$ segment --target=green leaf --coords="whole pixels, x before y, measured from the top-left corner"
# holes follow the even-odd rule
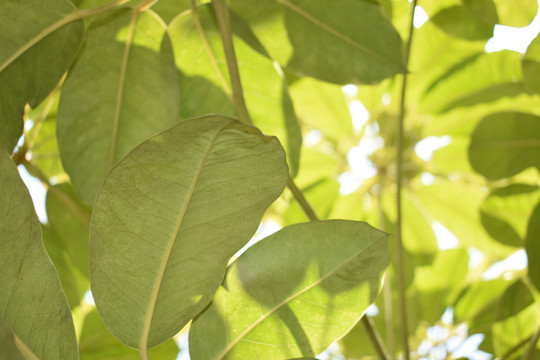
[[[0,143],[11,153],[23,131],[23,111],[25,104],[29,103],[32,107],[36,107],[55,87],[73,60],[83,39],[84,31],[83,21],[66,21],[76,8],[67,0],[36,1],[30,0],[3,0],[0,5],[0,16],[2,20],[0,27],[0,41],[2,45],[0,49],[0,115]]]
[[[46,209],[49,226],[55,233],[58,238],[59,244],[67,253],[73,263],[87,279],[89,275],[89,228],[91,209],[83,204],[68,184],[61,184],[49,187],[46,198]]]
[[[516,27],[523,27],[529,25],[537,13],[538,9],[538,2],[535,0],[493,0],[497,9],[498,19],[498,24]]]
[[[58,139],[62,161],[75,189],[86,203],[92,204],[96,193],[107,171],[130,150],[145,139],[177,123],[179,116],[178,101],[179,97],[172,51],[163,23],[151,12],[140,12],[129,9],[122,9],[94,20],[89,28],[84,51],[64,84],[58,112]]]
[[[423,95],[421,111],[425,112],[438,111],[446,111],[459,106],[470,106],[480,103],[492,102],[504,96],[511,96],[519,94],[522,90],[522,85],[518,83],[522,78],[522,72],[520,62],[520,54],[512,51],[501,51],[493,53],[478,53],[453,66],[438,78],[434,79],[432,83],[425,91]]]
[[[529,219],[525,244],[528,260],[528,275],[532,282],[537,287],[535,288],[540,289],[540,262],[536,261],[540,253],[540,204],[539,202],[533,211]]]
[[[495,4],[493,0],[461,0],[461,2],[465,8],[471,15],[475,17],[479,20],[485,23],[495,25],[499,20]]]
[[[335,179],[327,177],[311,185],[301,189],[307,201],[312,207],[320,219],[327,219],[332,207],[338,196],[340,185]],[[283,221],[284,225],[288,225],[309,220],[307,216],[296,199],[292,198],[289,206],[283,215]]]
[[[106,325],[115,336],[128,345],[144,351],[170,338],[207,305],[222,281],[228,259],[247,242],[256,230],[265,210],[281,193],[288,179],[288,171],[283,150],[276,138],[264,136],[257,129],[220,116],[208,116],[185,121],[143,143],[116,165],[106,178],[96,200],[91,224],[90,255],[90,275],[92,291],[99,311]]]
[[[69,304],[72,309],[78,307],[84,295],[89,288],[88,274],[82,273],[77,267],[72,257],[68,254],[60,237],[48,226],[42,226],[43,241],[46,249],[58,273]],[[84,252],[88,257],[88,249]]]
[[[211,304],[192,324],[190,332],[190,354],[193,359],[279,359],[302,356],[307,357],[316,355],[324,350],[336,339],[348,332],[374,300],[380,289],[382,276],[390,260],[386,234],[375,229],[365,223],[341,220],[331,220],[289,226],[253,246],[230,266],[222,287],[218,291]]]
[[[492,238],[504,244],[519,247],[523,246],[527,228],[527,221],[534,207],[540,199],[540,187],[531,185],[519,184],[512,184],[506,187],[494,190],[481,206],[481,222]]]
[[[111,360],[140,360],[140,354],[135,350],[126,346],[113,337],[107,329],[95,309],[85,316],[84,323],[80,337],[79,343],[81,360],[100,360],[104,359]],[[150,350],[148,356],[152,359],[160,359],[171,360],[176,359],[179,350],[173,338],[161,345]]]
[[[32,359],[78,359],[77,343],[70,309],[62,289],[58,275],[44,248],[41,237],[40,224],[34,210],[33,204],[27,189],[20,178],[16,168],[6,151],[0,148],[0,231],[0,267],[2,271],[0,282],[0,322],[11,331],[18,347],[25,356]]]
[[[302,122],[314,129],[320,130],[324,137],[334,142],[338,143],[353,134],[353,129],[351,115],[347,106],[344,95],[340,86],[335,85],[323,82],[310,78],[301,78],[293,83],[290,87],[291,96],[297,113]]]
[[[443,30],[454,36],[470,40],[486,40],[492,37],[493,33],[493,24],[489,24],[479,21],[473,17],[470,13],[466,11],[464,7],[458,5],[446,8],[440,11],[430,18],[431,22]]]
[[[228,77],[227,64],[217,23],[211,5],[199,6],[198,13],[202,29],[198,30],[192,13],[181,15],[170,24],[169,31],[175,50],[176,63],[181,72],[180,84],[181,88],[182,116],[187,118],[210,113],[235,114],[230,97],[231,87]],[[234,15],[231,19],[234,35],[235,49],[247,107],[255,125],[266,134],[277,136],[285,148],[289,165],[293,176],[298,172],[301,145],[302,141],[301,130],[288,91],[283,75],[278,73],[272,61],[264,55],[252,48],[248,44],[257,42],[244,22]]]
[[[540,166],[540,117],[531,114],[514,112],[492,114],[486,117],[479,123],[471,136],[471,143],[469,149],[469,160],[474,170],[489,179],[499,179],[512,176],[531,166]]]
[[[251,1],[241,0],[230,0],[228,6],[248,23],[273,58],[285,67],[298,74],[317,78],[321,80],[338,84],[359,83],[374,83],[403,71],[403,64],[400,37],[378,4],[372,2],[353,0],[343,0],[328,2],[301,0],[260,0],[255,7]]]
[[[13,334],[10,329],[5,326],[0,319],[0,343],[2,346],[2,350],[0,353],[0,360],[25,360],[25,359],[17,347]]]
[[[524,77],[524,84],[528,91],[535,93],[540,93],[540,35],[538,35],[529,45],[525,54],[522,60],[523,73]]]

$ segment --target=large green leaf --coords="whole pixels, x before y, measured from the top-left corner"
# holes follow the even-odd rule
[[[471,141],[469,149],[469,160],[474,170],[478,172],[489,179],[498,179],[512,176],[531,166],[540,167],[540,117],[531,114],[514,112],[492,114],[486,117],[479,123],[471,136]]]
[[[470,13],[466,11],[464,7],[458,5],[446,8],[440,11],[430,19],[433,23],[443,30],[454,36],[472,40],[479,40],[492,38],[493,32],[493,24],[489,24],[475,19]]]
[[[532,282],[536,287],[538,289],[540,289],[540,262],[536,261],[536,260],[540,254],[540,202],[535,208],[529,220],[525,244],[525,248],[527,253],[528,261],[528,275]]]
[[[284,152],[276,138],[264,136],[257,129],[220,116],[208,116],[185,121],[139,145],[109,173],[97,197],[91,224],[90,263],[91,286],[100,315],[113,334],[128,345],[144,351],[170,338],[208,304],[222,280],[228,259],[245,244],[255,232],[265,210],[282,192],[288,179]]]
[[[80,336],[79,344],[80,350],[80,360],[140,360],[140,354],[135,350],[126,346],[113,337],[107,329],[95,309],[85,316],[84,323]],[[171,339],[161,345],[150,350],[149,355],[150,359],[163,360],[176,360],[179,349],[173,339]]]
[[[366,1],[350,0],[320,1],[298,0],[260,0],[255,7],[251,1],[243,0],[230,0],[229,4],[232,10],[246,20],[272,57],[297,74],[314,77],[321,80],[339,84],[356,83],[374,83],[403,71],[403,64],[400,37],[377,3]]]
[[[0,280],[0,323],[11,330],[16,343],[23,354],[30,359],[78,359],[77,343],[70,309],[62,289],[58,275],[43,246],[39,221],[35,213],[31,198],[17,171],[15,166],[5,150],[0,147],[0,220],[0,266],[2,273]]]
[[[10,329],[6,327],[0,319],[0,343],[2,347],[2,351],[0,353],[0,360],[25,360],[25,359],[17,347],[13,334]]]
[[[522,64],[524,77],[524,83],[527,89],[532,92],[536,93],[540,93],[540,35],[538,35],[529,45],[525,54],[522,60]]]
[[[356,323],[379,292],[382,275],[389,263],[389,254],[386,234],[371,227],[367,223],[339,220],[330,220],[289,226],[253,246],[234,263],[230,266],[222,287],[218,291],[211,305],[193,322],[190,332],[190,354],[193,359],[278,359],[316,355],[323,351],[336,339],[344,335]]]
[[[74,187],[85,202],[92,204],[96,193],[107,171],[130,150],[145,139],[175,124],[179,119],[178,90],[172,50],[163,23],[150,12],[139,13],[135,10],[122,9],[95,20],[89,28],[84,50],[76,65],[70,73],[63,88],[58,113],[57,131],[61,157],[66,171],[70,176]]]
[[[28,103],[34,108],[53,90],[74,58],[81,44],[84,33],[83,21],[69,22],[64,21],[76,8],[67,0],[34,1],[30,0],[3,0],[0,4],[0,16],[2,20],[0,24],[0,89],[0,143],[11,152],[22,134],[23,126],[23,107]]]
[[[534,207],[540,199],[540,187],[531,185],[519,184],[513,184],[506,187],[494,190],[481,206],[481,222],[492,238],[504,244],[519,247],[523,246],[527,228],[527,223],[530,215]]]
[[[200,6],[197,13],[202,29],[198,29],[193,15],[189,13],[180,16],[171,23],[169,31],[175,50],[175,61],[182,74],[180,79],[182,116],[187,118],[210,113],[231,114],[234,110],[230,99],[231,87],[228,77],[227,64],[217,23],[211,5]],[[250,47],[249,43],[257,42],[243,21],[234,15],[231,19],[234,33],[235,48],[246,104],[254,124],[266,134],[277,136],[285,148],[292,175],[297,174],[302,140],[301,132],[283,75],[277,71],[272,61],[264,55]]]

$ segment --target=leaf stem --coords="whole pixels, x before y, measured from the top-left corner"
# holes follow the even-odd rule
[[[319,219],[313,209],[310,205],[300,189],[296,185],[293,180],[291,176],[289,176],[287,185],[291,191],[293,195],[310,221],[318,221]]]
[[[409,62],[410,52],[414,29],[413,23],[415,6],[417,6],[417,0],[412,0],[410,7],[410,12],[409,35],[405,48],[403,79],[402,85],[397,128],[397,139],[396,144],[397,150],[396,163],[396,183],[397,187],[396,202],[396,209],[397,215],[396,219],[395,240],[396,255],[395,260],[396,271],[398,286],[398,293],[401,327],[401,333],[403,345],[404,356],[406,360],[410,360],[410,351],[408,341],[408,325],[405,278],[404,273],[405,268],[404,263],[404,250],[402,240],[402,204],[401,204],[403,161],[403,146],[405,110],[405,105],[408,73],[407,71]]]
[[[383,343],[380,335],[377,331],[374,323],[372,319],[367,315],[362,316],[362,323],[380,359],[390,360],[390,356],[386,350],[382,345]]]
[[[212,0],[212,4],[216,15],[220,31],[230,77],[232,88],[234,106],[241,121],[249,124],[253,124],[245,103],[238,65],[233,42],[232,30],[229,13],[225,0]]]

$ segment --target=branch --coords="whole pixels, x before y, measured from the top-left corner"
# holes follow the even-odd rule
[[[401,331],[404,355],[406,360],[410,360],[410,351],[408,341],[408,325],[407,312],[406,293],[404,273],[404,252],[402,240],[402,209],[401,202],[403,162],[403,125],[405,117],[405,106],[407,82],[408,75],[407,71],[408,67],[411,46],[414,30],[413,22],[414,16],[414,11],[417,4],[417,0],[413,0],[410,6],[410,13],[409,36],[406,44],[404,64],[403,79],[401,91],[400,108],[397,127],[397,159],[396,182],[397,186],[396,203],[396,208],[397,212],[395,241],[396,253],[395,261],[398,285],[398,295],[400,311]]]

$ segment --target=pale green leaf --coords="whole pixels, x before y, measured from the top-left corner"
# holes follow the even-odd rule
[[[312,128],[321,131],[325,138],[337,143],[352,135],[353,131],[351,115],[347,106],[343,92],[340,86],[323,82],[310,78],[301,78],[293,83],[290,87],[290,91],[296,111],[301,121]]]
[[[60,359],[78,359],[77,343],[70,309],[62,289],[58,275],[43,245],[39,221],[37,217],[28,191],[20,178],[16,168],[6,151],[0,148],[0,228],[0,266],[2,273],[0,280],[0,322],[11,331],[18,347],[25,356],[31,359],[53,360]]]
[[[135,350],[126,346],[113,337],[107,329],[95,309],[85,316],[84,323],[80,336],[79,344],[80,350],[80,360],[140,360],[140,354]],[[173,339],[170,340],[157,347],[153,348],[149,351],[149,358],[159,360],[176,360],[179,349]]]
[[[229,269],[223,285],[218,291],[211,305],[193,322],[190,332],[190,354],[193,360],[232,359],[279,359],[303,356],[314,356],[324,350],[336,339],[344,335],[360,318],[375,299],[380,289],[382,275],[389,263],[389,254],[386,234],[375,229],[365,223],[341,220],[331,220],[293,225],[285,228],[248,249]]]
[[[3,0],[0,4],[0,44],[0,122],[0,143],[11,152],[22,134],[23,126],[23,111],[25,104],[29,103],[32,107],[36,107],[53,89],[60,80],[74,58],[83,38],[84,28],[82,21],[69,22],[65,20],[75,11],[75,7],[67,0],[34,1],[30,0]]]
[[[471,136],[471,141],[469,149],[469,160],[473,169],[489,179],[498,179],[512,176],[531,166],[540,166],[540,117],[531,114],[514,112],[492,114],[486,117],[479,123]]]
[[[516,27],[523,27],[529,25],[537,13],[538,9],[538,4],[537,0],[493,0],[497,9],[498,19],[498,24]]]
[[[48,225],[58,238],[59,244],[64,250],[70,258],[72,262],[87,279],[89,275],[89,226],[91,209],[83,204],[78,198],[71,187],[67,184],[62,184],[49,187],[46,198],[46,210],[48,218]]]
[[[443,174],[460,173],[469,173],[473,171],[468,161],[468,150],[470,139],[465,136],[452,136],[450,144],[433,152],[433,156],[429,165],[433,165],[437,172],[442,172]]]
[[[471,15],[464,7],[458,5],[446,8],[440,11],[430,18],[430,21],[443,30],[454,36],[470,40],[486,40],[492,37],[493,33],[493,24],[489,24],[478,20]]]
[[[89,28],[84,50],[68,77],[63,87],[58,113],[58,140],[63,164],[71,179],[74,188],[85,202],[92,204],[96,193],[107,171],[130,150],[145,139],[175,124],[179,119],[179,98],[173,56],[164,25],[149,11],[141,13],[130,9],[122,9],[94,20]]]
[[[471,106],[477,103],[492,102],[504,96],[513,96],[519,94],[522,85],[517,83],[522,80],[522,72],[520,62],[520,54],[512,51],[502,51],[493,53],[478,53],[453,66],[438,78],[433,80],[432,84],[426,89],[423,95],[421,111],[425,112],[438,111],[446,111],[459,106]]]
[[[70,306],[73,309],[79,305],[84,295],[89,288],[88,274],[82,273],[77,267],[73,259],[67,251],[59,236],[48,226],[42,226],[43,241],[46,249],[59,275],[63,289],[65,293]],[[82,253],[88,257],[88,250]],[[88,264],[88,259],[85,263]]]
[[[540,187],[531,185],[519,184],[513,184],[506,187],[494,190],[481,206],[481,222],[492,238],[504,244],[519,247],[523,246],[527,228],[528,219],[534,208],[540,199]]]
[[[524,83],[527,89],[528,90],[535,93],[540,93],[540,34],[530,43],[525,54],[523,58],[522,63],[524,78]]]
[[[144,350],[170,338],[207,305],[222,281],[229,258],[247,242],[256,230],[266,208],[281,194],[288,179],[284,152],[276,138],[264,136],[257,129],[220,116],[208,116],[185,121],[139,145],[110,171],[97,197],[91,222],[90,263],[91,288],[100,314],[111,332],[129,346]]]
[[[198,30],[191,12],[180,16],[171,23],[169,31],[175,50],[175,61],[181,72],[180,84],[181,90],[182,116],[187,118],[210,113],[235,114],[230,97],[231,91],[226,60],[217,23],[211,6],[199,6],[198,13],[202,29]],[[246,104],[254,124],[266,134],[277,136],[285,148],[291,172],[294,176],[298,170],[302,139],[300,127],[282,74],[278,72],[273,63],[269,58],[252,48],[248,44],[257,42],[244,22],[234,15],[231,19],[234,35],[235,51],[238,62]]]
[[[497,258],[504,258],[514,251],[514,247],[505,246],[493,240],[488,234],[482,226],[480,220],[480,207],[487,194],[486,190],[469,184],[440,180],[429,186],[420,187],[416,192],[416,194],[420,200],[425,213],[429,212],[429,219],[438,221],[455,235],[461,244],[474,247],[487,255]]]
[[[297,0],[260,0],[255,7],[251,1],[241,0],[233,0],[228,2],[232,10],[248,22],[250,26],[273,58],[285,67],[298,74],[317,78],[321,80],[339,84],[356,83],[374,83],[403,71],[403,63],[400,37],[378,4],[371,2],[352,0],[321,1]]]
[[[540,262],[536,261],[540,255],[540,202],[533,211],[529,219],[526,238],[525,244],[528,260],[528,275],[532,282],[537,287],[535,288],[540,289]]]

